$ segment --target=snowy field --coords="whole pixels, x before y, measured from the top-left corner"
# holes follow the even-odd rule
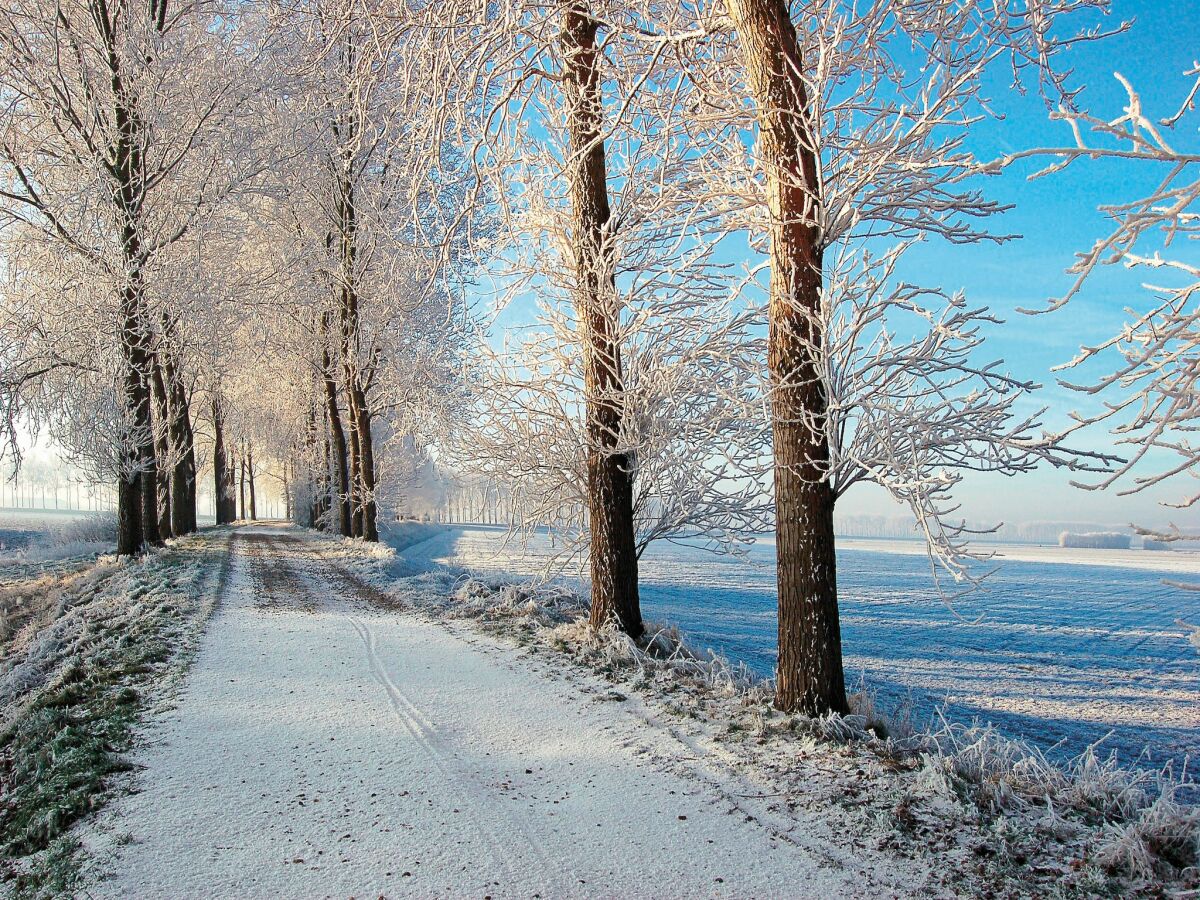
[[[24,548],[56,529],[79,519],[95,515],[88,512],[2,508],[0,512],[0,557],[6,552]]]
[[[22,557],[21,551],[33,549],[37,556],[44,558],[56,555],[69,555],[71,551],[81,549],[67,545],[85,543],[108,543],[109,539],[100,524],[113,521],[116,513],[98,511],[13,508],[0,508],[0,566]],[[213,517],[201,515],[197,518],[201,525],[213,524]],[[115,530],[110,542],[115,543]]]
[[[1033,741],[1055,756],[1073,755],[1098,740],[1125,762],[1157,767],[1195,753],[1200,744],[1200,654],[1180,620],[1200,625],[1196,596],[1161,583],[1200,569],[1193,554],[1125,552],[1104,566],[1090,559],[1094,552],[1032,547],[1010,547],[985,592],[959,601],[951,612],[932,588],[927,561],[912,543],[844,541],[838,558],[848,683],[853,688],[862,680],[891,705],[912,701],[914,720],[921,725],[942,706],[952,719],[991,721],[1010,734]],[[641,565],[644,612],[651,621],[679,626],[694,645],[712,648],[766,676],[774,670],[775,626],[774,547],[768,543],[755,547],[746,559],[716,556],[682,545],[657,545],[646,552]],[[542,574],[550,547],[541,535],[525,547],[507,541],[503,528],[453,525],[439,535],[401,551],[401,558],[413,570],[446,563],[500,575]]]
[[[1200,580],[1200,551],[1193,549],[1177,549],[1169,551],[1148,551],[1141,549],[1118,550],[1108,549],[1066,548],[1053,544],[988,542],[980,544],[980,548],[995,553],[995,563],[1022,562],[1097,566],[1107,568],[1128,568],[1154,572],[1160,577],[1167,577],[1177,581]],[[899,553],[927,558],[923,541],[855,538],[838,538],[840,548],[895,554]]]

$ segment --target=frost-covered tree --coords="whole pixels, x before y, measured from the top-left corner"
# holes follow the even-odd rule
[[[296,154],[275,172],[269,189],[272,199],[265,212],[274,218],[273,240],[290,288],[278,298],[284,305],[305,298],[306,311],[298,316],[318,349],[311,359],[321,404],[321,432],[328,440],[305,439],[311,444],[329,445],[333,498],[330,505],[342,534],[376,540],[380,469],[379,416],[388,416],[385,431],[392,434],[407,387],[420,379],[400,373],[422,366],[416,348],[430,349],[428,374],[445,371],[435,347],[454,343],[453,326],[430,332],[432,318],[448,319],[453,297],[444,269],[454,267],[454,256],[443,252],[454,240],[439,229],[442,210],[457,205],[459,186],[432,184],[423,120],[435,117],[427,75],[420,67],[420,46],[412,46],[406,11],[361,0],[316,0],[278,5],[291,52],[283,65],[292,78],[291,92],[277,129],[281,137],[296,142]]]
[[[160,411],[179,444],[179,462],[187,466],[179,408],[187,397],[178,382],[169,383],[173,318],[161,306],[168,295],[163,262],[204,213],[243,182],[255,156],[232,138],[253,134],[239,120],[254,89],[244,37],[230,27],[244,11],[212,2],[134,4],[101,0],[12,0],[0,6],[0,221],[8,255],[26,253],[43,261],[53,256],[73,274],[71,295],[79,300],[74,321],[86,320],[106,341],[95,358],[63,358],[58,334],[36,332],[24,335],[20,372],[9,379],[28,411],[47,367],[119,376],[121,387],[119,490],[119,552],[131,553],[160,540],[154,391],[157,377],[163,380]],[[18,286],[9,284],[8,302],[27,303]],[[41,408],[44,419],[58,419],[60,410]],[[191,525],[185,509],[181,525]]]
[[[746,313],[737,314],[717,301],[700,302],[686,290],[656,292],[649,277],[644,289],[632,289],[622,296],[623,314],[618,333],[624,352],[623,420],[618,445],[632,462],[632,509],[637,556],[655,540],[690,537],[718,550],[736,549],[769,527],[769,497],[763,478],[769,467],[769,440],[755,361],[758,343],[751,338]],[[472,405],[442,444],[456,467],[508,492],[515,527],[527,532],[547,525],[557,532],[551,565],[564,565],[589,555],[588,481],[585,394],[577,321],[568,303],[544,300],[536,322],[527,330],[505,335],[498,351],[486,338],[478,346]]]
[[[486,482],[507,485],[516,517],[526,526],[557,522],[570,533],[565,549],[588,552],[592,622],[597,628],[612,622],[634,637],[643,632],[638,589],[638,557],[650,539],[692,533],[728,547],[736,533],[760,528],[764,505],[759,483],[766,454],[749,326],[720,279],[719,248],[701,229],[711,212],[690,167],[686,124],[692,87],[663,42],[646,42],[640,28],[652,5],[601,2],[556,4],[511,1],[484,17],[472,3],[454,4],[455,36],[446,43],[476,92],[460,102],[460,139],[480,178],[479,198],[496,211],[480,241],[491,257],[480,293],[492,292],[497,309],[539,297],[538,323],[523,336],[509,335],[503,348],[482,347],[475,404],[455,447],[458,460]]]
[[[746,228],[768,261],[769,366],[779,587],[778,707],[815,714],[845,710],[832,511],[840,495],[858,481],[876,482],[912,509],[929,542],[931,557],[958,580],[970,555],[949,492],[967,470],[1022,472],[1044,459],[1069,463],[1034,418],[1016,415],[1015,405],[1033,387],[977,359],[983,328],[993,317],[955,295],[906,284],[897,262],[911,241],[934,237],[956,245],[988,239],[985,220],[998,206],[965,180],[976,165],[965,140],[973,123],[990,113],[984,92],[985,72],[1009,65],[1015,82],[1034,80],[1047,95],[1070,97],[1052,62],[1057,53],[1081,35],[1064,32],[1063,16],[1104,4],[1054,0],[1003,8],[987,3],[868,3],[728,0],[690,30],[710,36],[693,40],[686,29],[650,35],[694,56],[693,77],[704,89],[697,125],[698,163],[711,172],[710,187],[728,209],[726,228]],[[747,101],[751,104],[755,141],[747,142]]]

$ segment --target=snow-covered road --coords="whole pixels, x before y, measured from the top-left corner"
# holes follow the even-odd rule
[[[153,724],[139,755],[136,791],[107,808],[89,842],[108,877],[89,889],[97,897],[353,897],[442,896],[507,897],[892,896],[913,883],[891,866],[815,822],[802,847],[781,838],[738,808],[735,783],[718,778],[666,731],[641,719],[622,699],[539,674],[519,652],[400,612],[373,607],[370,588],[320,555],[318,540],[294,530],[258,526],[235,535],[231,578],[177,707]]]

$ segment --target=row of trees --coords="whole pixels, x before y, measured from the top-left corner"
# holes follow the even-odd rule
[[[740,534],[773,526],[777,541],[779,596],[777,705],[811,714],[845,710],[833,524],[835,502],[854,484],[873,481],[910,508],[938,566],[956,581],[969,580],[972,551],[950,495],[966,471],[1024,472],[1043,462],[1084,470],[1105,462],[1070,450],[1022,409],[1035,386],[979,359],[990,311],[901,278],[903,257],[918,240],[937,239],[958,244],[998,239],[985,226],[999,206],[969,180],[979,164],[965,145],[972,124],[992,115],[983,88],[999,66],[1053,102],[1071,102],[1056,59],[1091,23],[1067,21],[1103,8],[1102,3],[1034,3],[1017,10],[982,4],[873,4],[757,2],[666,4],[597,2],[503,4],[501,21],[469,2],[439,16],[438,33],[471,71],[481,111],[461,125],[497,206],[495,273],[501,306],[536,291],[543,324],[515,348],[481,348],[489,390],[476,396],[473,421],[455,448],[460,464],[509,486],[532,526],[563,508],[581,510],[577,531],[590,559],[592,623],[642,635],[637,559],[649,540],[687,533],[727,546]],[[762,264],[736,266],[738,254]]]
[[[228,195],[244,174],[218,139],[245,106],[219,78],[226,66],[239,64],[233,36],[205,26],[208,19],[195,5],[89,3],[17,2],[0,9],[0,89],[6,98],[0,128],[4,178],[0,191],[9,302],[5,305],[5,410],[11,438],[20,415],[44,426],[82,469],[118,485],[119,553],[130,553],[196,529],[196,460],[194,436],[192,350],[186,329],[188,279],[175,277],[187,263],[187,243],[209,206]]]
[[[1173,175],[1156,195],[1117,213],[1121,230],[1079,264],[1080,278],[1108,259],[1167,265],[1132,253],[1146,231],[1165,223],[1177,234],[1193,227],[1185,175],[1197,157],[1175,152],[1138,109],[1113,124],[1079,113],[1061,61],[1066,49],[1097,37],[1105,0],[1038,0],[1015,7],[933,0],[848,4],[839,0],[388,2],[381,0],[279,0],[250,6],[209,0],[0,0],[0,226],[6,263],[0,389],[11,444],[23,420],[43,426],[76,464],[118,483],[122,553],[194,529],[197,473],[211,468],[221,523],[235,518],[235,471],[278,478],[299,521],[375,541],[381,512],[437,460],[479,483],[501,486],[509,509],[528,527],[554,524],[589,561],[593,624],[642,636],[637,560],[649,541],[689,534],[722,549],[773,527],[779,554],[779,707],[813,713],[845,710],[833,524],[836,501],[856,483],[875,483],[912,511],[936,572],[970,583],[977,554],[951,495],[967,471],[1022,473],[1044,462],[1078,471],[1107,470],[1113,459],[1070,449],[1028,401],[1036,386],[980,356],[995,315],[955,294],[913,283],[904,262],[915,243],[1002,241],[987,225],[1000,206],[985,193],[983,175],[1022,159],[977,160],[968,144],[973,128],[994,117],[985,88],[1004,79],[1132,149],[1078,148],[1061,161],[1107,154],[1174,163]],[[1117,340],[1127,363],[1095,390],[1143,380],[1141,413],[1127,422],[1122,405],[1082,425],[1113,417],[1139,442],[1193,454],[1174,426],[1192,409],[1193,384],[1178,382],[1178,342],[1193,339],[1192,288],[1177,292]],[[500,334],[490,317],[534,306],[533,327]]]
[[[307,497],[297,508],[346,535],[377,540],[378,414],[415,386],[439,379],[435,351],[422,372],[384,372],[396,353],[414,361],[426,344],[449,345],[436,320],[446,312],[451,263],[430,259],[430,243],[412,239],[416,229],[438,227],[430,209],[456,195],[453,190],[432,195],[413,180],[419,147],[403,136],[418,104],[413,79],[392,77],[407,63],[397,47],[402,31],[373,32],[374,10],[352,2],[243,5],[194,0],[178,3],[17,0],[0,8],[0,96],[0,224],[5,260],[2,397],[10,449],[19,454],[19,428],[43,429],[89,477],[118,483],[119,553],[133,553],[196,529],[197,474],[211,468],[219,524],[234,520],[249,472],[250,500],[240,505],[254,517],[254,471],[263,467]]]

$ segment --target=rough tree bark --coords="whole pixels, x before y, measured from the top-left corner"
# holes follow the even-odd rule
[[[168,398],[159,356],[157,353],[152,355],[150,362],[151,389],[154,408],[155,428],[154,441],[158,464],[156,471],[157,525],[161,537],[172,536],[171,483],[171,474],[165,464],[171,457],[170,440],[167,427],[170,417]]]
[[[141,476],[135,473],[131,476],[122,475],[119,480],[117,494],[117,513],[118,533],[117,552],[121,555],[132,555],[140,552],[143,547],[143,540],[141,526]]]
[[[121,340],[126,368],[124,383],[127,408],[131,414],[133,430],[128,467],[136,473],[119,491],[119,503],[127,504],[129,508],[118,512],[118,553],[131,554],[141,552],[148,545],[162,544],[158,529],[157,506],[157,477],[149,380],[149,358],[145,330],[140,320],[141,291],[136,285],[140,280],[135,277],[122,290],[122,319]]]
[[[345,432],[342,426],[338,403],[337,386],[334,377],[327,338],[323,354],[323,382],[326,405],[326,420],[330,436],[334,474],[334,487],[338,493],[336,498],[330,497],[338,506],[339,533],[347,537],[351,536],[350,495],[349,474],[347,466],[347,450]],[[324,320],[327,325],[327,316]]]
[[[247,520],[246,493],[246,458],[244,441],[240,449],[238,462],[239,482],[238,491],[239,505],[238,507],[239,513],[237,518],[242,521]]]
[[[323,455],[319,478],[314,479],[309,469],[308,481],[310,501],[308,514],[310,518],[309,527],[319,527],[327,508],[330,486],[329,468],[330,464],[330,454],[328,430],[321,430],[321,439]],[[315,445],[318,439],[317,410],[310,408],[309,417],[309,437],[307,442],[310,448]]]
[[[249,491],[249,518],[252,522],[257,520],[256,493],[253,454],[252,444],[247,443],[246,448],[246,466],[247,480]]]
[[[216,521],[218,525],[230,524],[236,517],[233,496],[233,477],[228,458],[224,437],[224,420],[219,398],[214,395],[212,402],[212,417],[214,428],[214,446],[213,459]]]
[[[600,58],[597,40],[598,24],[586,3],[573,3],[564,11],[561,35],[562,83],[566,100],[570,153],[567,168],[572,210],[571,223],[576,281],[575,302],[582,336],[585,385],[591,580],[591,624],[597,628],[613,620],[627,633],[638,638],[643,632],[638,590],[638,569],[633,516],[633,460],[617,450],[623,415],[623,375],[621,353],[616,334],[619,314],[608,230],[611,223],[603,136]]]
[[[349,493],[349,502],[351,513],[351,537],[362,537],[363,520],[361,498],[361,461],[359,437],[355,422],[356,416],[353,407],[353,402],[348,391],[348,403],[347,414],[349,418],[348,426],[349,444],[349,471],[348,475]]]
[[[304,481],[306,492],[303,498],[306,502],[302,506],[300,502],[301,498],[296,481],[296,462],[292,463],[292,484],[297,490],[297,495],[293,501],[289,494],[289,519],[292,515],[303,516],[303,520],[297,518],[298,523],[310,528],[316,527],[320,516],[320,501],[322,493],[323,479],[319,479],[314,476],[314,467],[310,465],[304,466]],[[313,459],[317,438],[316,412],[310,405],[306,425],[302,459],[309,460]]]
[[[320,521],[332,510],[333,477],[331,477],[332,467],[332,459],[330,429],[326,427],[323,439],[323,457],[324,467],[322,473],[322,488],[315,516],[315,521]]]
[[[175,537],[197,531],[197,508],[196,493],[197,487],[194,436],[191,420],[190,400],[178,367],[168,351],[161,354],[164,383],[167,392],[169,415],[168,431],[174,464],[170,473],[171,530]]]
[[[786,0],[730,0],[729,9],[739,36],[751,91],[758,110],[759,152],[765,168],[771,225],[771,279],[768,365],[771,373],[779,596],[778,635],[779,647],[776,704],[780,709],[816,715],[847,711],[839,624],[833,520],[835,496],[828,477],[829,445],[826,431],[827,397],[819,363],[825,337],[819,318],[822,284],[822,247],[819,220],[820,180],[817,132],[803,79],[803,61]]]
[[[375,499],[375,479],[371,415],[366,391],[361,387],[358,373],[348,367],[347,374],[353,432],[356,438],[357,450],[357,496],[360,518],[358,535],[369,541],[379,541],[377,526],[377,505]]]
[[[350,470],[349,475],[352,536],[378,541],[375,517],[373,452],[369,406],[356,354],[358,350],[359,302],[357,287],[357,214],[352,176],[353,158],[343,158],[343,168],[337,187],[337,207],[341,280],[339,295],[341,338],[340,347],[349,421]]]
[[[119,37],[118,14],[111,12],[105,3],[92,3],[91,9],[105,46],[105,62],[115,103],[113,111],[116,133],[108,163],[114,182],[111,198],[120,226],[120,240],[125,276],[119,291],[119,340],[124,366],[125,403],[133,427],[132,444],[126,462],[127,471],[138,473],[131,479],[127,476],[118,489],[118,553],[131,554],[142,551],[146,545],[162,544],[158,529],[156,493],[157,481],[151,404],[149,331],[146,319],[143,274],[145,259],[140,233],[143,208],[145,171],[143,149],[146,145],[145,128],[137,112],[137,96],[128,88],[118,46]]]

